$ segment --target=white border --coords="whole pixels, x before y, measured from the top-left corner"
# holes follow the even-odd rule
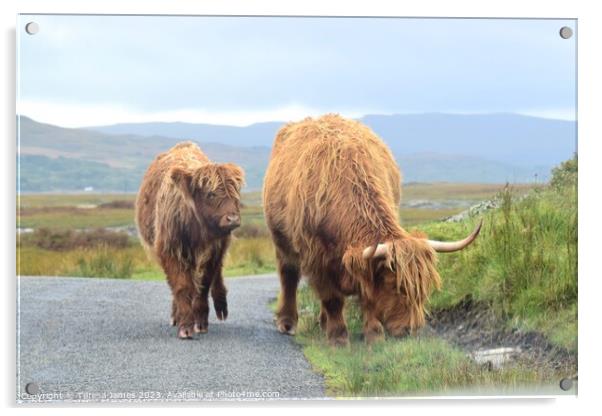
[[[600,277],[596,267],[596,237],[601,235],[597,214],[600,200],[598,178],[602,178],[598,161],[601,133],[597,119],[602,108],[600,101],[600,75],[602,71],[598,49],[602,24],[595,2],[557,1],[457,1],[388,2],[376,0],[365,1],[319,1],[311,0],[290,2],[274,1],[223,1],[219,2],[180,0],[164,1],[152,0],[22,1],[4,0],[0,19],[3,23],[2,70],[5,96],[1,103],[4,131],[3,150],[4,164],[2,229],[6,231],[0,252],[5,267],[2,310],[5,315],[5,340],[2,346],[4,364],[1,388],[4,406],[14,406],[15,392],[14,362],[15,358],[15,284],[13,279],[15,268],[15,126],[15,30],[16,12],[25,13],[208,14],[263,15],[362,15],[480,17],[526,17],[579,18],[579,151],[580,155],[579,214],[579,350],[580,354],[579,381],[579,399],[564,396],[555,400],[487,400],[467,401],[443,399],[392,401],[359,401],[335,403],[336,407],[364,413],[368,406],[378,406],[380,411],[393,410],[399,405],[404,407],[403,411],[473,414],[507,414],[518,407],[546,406],[533,411],[565,414],[585,410],[595,403],[601,372],[600,361],[595,355],[600,338],[599,312],[595,309],[600,295]],[[261,413],[276,411],[280,413],[283,402],[257,404],[211,403],[217,407],[244,406]],[[303,412],[312,411],[301,407],[327,407],[332,403],[297,402],[295,406],[285,412]],[[80,409],[60,409],[53,407],[44,411],[59,414],[80,412]],[[166,410],[148,406],[143,412],[161,414]]]

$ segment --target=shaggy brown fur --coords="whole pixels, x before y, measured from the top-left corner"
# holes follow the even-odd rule
[[[297,322],[296,289],[301,274],[305,275],[322,302],[321,323],[331,344],[347,344],[348,335],[342,312],[346,295],[359,294],[364,318],[364,334],[368,343],[383,338],[385,327],[392,335],[402,335],[424,324],[424,307],[432,288],[440,286],[440,278],[435,268],[437,255],[421,235],[412,235],[401,228],[397,219],[401,195],[401,174],[388,148],[370,129],[360,123],[330,114],[317,119],[308,118],[300,122],[287,124],[277,134],[264,183],[264,206],[266,219],[275,243],[281,282],[280,302],[277,314],[277,328],[284,333],[293,333]],[[366,248],[387,242],[390,248],[384,257],[364,259],[362,253]]]
[[[240,188],[243,182],[243,171],[234,164],[216,164],[211,162],[196,145],[190,142],[184,142],[157,156],[146,172],[136,200],[136,222],[142,243],[147,251],[162,266],[173,294],[172,323],[179,325],[178,334],[181,338],[190,338],[193,332],[206,332],[208,324],[208,294],[210,290],[218,320],[226,319],[228,314],[225,288],[222,275],[222,261],[230,241],[230,231],[240,225]]]

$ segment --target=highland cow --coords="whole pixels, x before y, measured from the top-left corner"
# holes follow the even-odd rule
[[[136,200],[136,222],[142,243],[146,250],[160,265],[164,271],[173,295],[171,324],[178,327],[178,336],[183,339],[192,337],[193,333],[203,333],[208,331],[208,293],[211,292],[217,318],[224,321],[228,314],[225,286],[222,274],[222,262],[231,238],[231,231],[240,225],[240,191],[243,181],[243,171],[237,166],[229,163],[223,164],[212,163],[196,144],[184,142],[157,156],[146,172]]]
[[[470,244],[479,233],[480,225],[464,240],[453,242],[430,241],[421,233],[409,233],[400,226],[398,219],[401,194],[401,174],[389,149],[370,129],[358,122],[345,119],[337,115],[326,115],[318,119],[308,118],[300,122],[287,124],[277,133],[265,178],[263,192],[265,216],[275,245],[281,289],[275,320],[279,332],[294,335],[298,318],[296,300],[297,287],[301,275],[305,275],[321,302],[320,323],[331,345],[347,345],[348,333],[343,313],[346,295],[358,295],[363,317],[363,335],[367,343],[383,339],[386,331],[392,336],[402,336],[424,325],[425,303],[432,289],[440,287],[440,277],[436,269],[436,251],[446,252],[459,250]]]

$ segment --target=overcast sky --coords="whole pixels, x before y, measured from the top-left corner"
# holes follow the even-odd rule
[[[331,18],[157,17],[105,16],[29,16],[19,17],[19,90],[18,113],[44,122],[73,127],[144,121],[179,121],[242,125],[263,121],[286,121],[327,112],[337,112],[354,117],[370,114],[441,112],[464,113],[513,112],[553,118],[575,119],[575,36],[566,41],[559,36],[560,26],[575,28],[575,21],[549,20],[512,20]],[[32,36],[25,33],[24,26],[29,21],[37,22],[41,30]]]

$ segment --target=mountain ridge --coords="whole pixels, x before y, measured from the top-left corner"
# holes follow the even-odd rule
[[[241,165],[246,172],[248,190],[260,190],[275,133],[284,123],[276,122],[256,123],[246,127],[181,123],[134,123],[92,128],[66,128],[38,122],[25,116],[20,116],[21,186],[22,191],[56,191],[81,189],[84,177],[96,189],[106,191],[135,190],[147,166],[154,157],[182,140],[191,140],[199,144],[205,153],[216,162],[232,162]],[[457,115],[428,113],[429,118],[424,119],[424,115],[403,115],[401,123],[397,116],[366,115],[361,120],[381,136],[393,152],[407,182],[526,182],[546,180],[551,167],[572,156],[574,145],[574,122],[544,119],[512,114],[498,114],[491,116]],[[189,135],[179,135],[173,127],[189,129]],[[423,126],[428,120],[431,124],[439,120],[443,125]],[[512,136],[512,140],[502,140],[505,135]],[[94,162],[88,168],[82,161]],[[488,141],[482,138],[483,131],[487,133]],[[398,131],[403,131],[403,140],[399,138]],[[504,129],[503,125],[511,125],[510,129]]]

